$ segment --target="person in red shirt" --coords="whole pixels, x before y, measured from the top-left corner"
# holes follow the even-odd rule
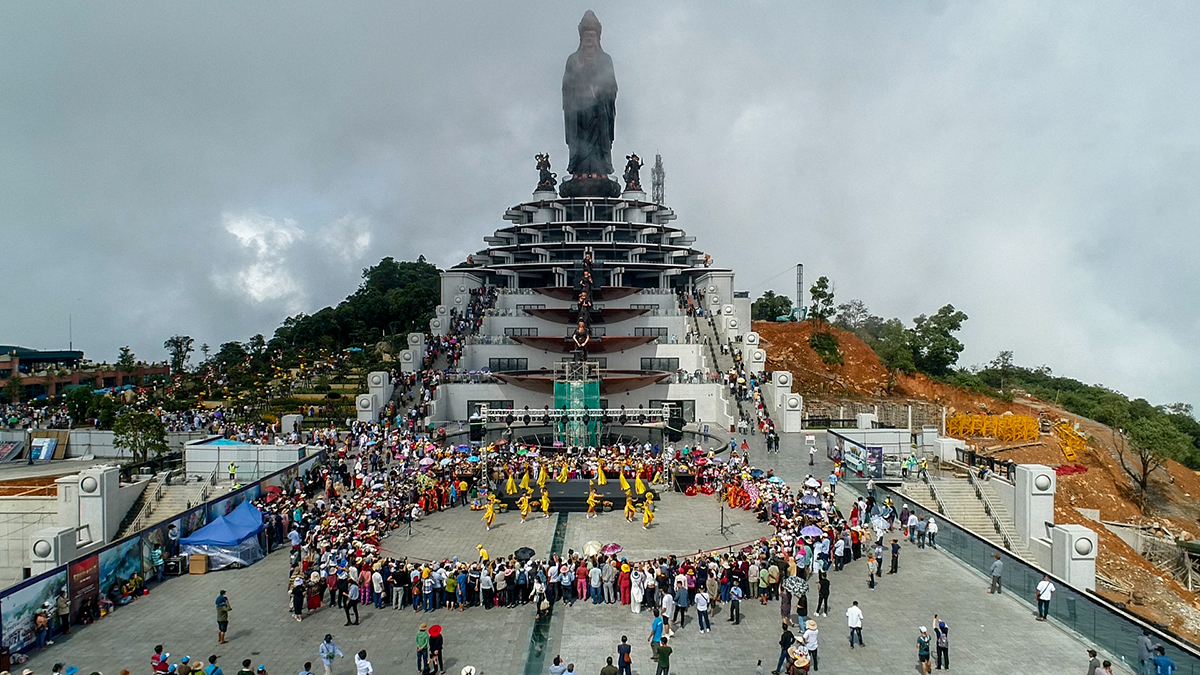
[[[169,657],[169,653],[164,653],[164,648],[161,644],[155,646],[154,653],[151,658],[151,665],[154,673],[166,673],[169,668],[168,661]]]

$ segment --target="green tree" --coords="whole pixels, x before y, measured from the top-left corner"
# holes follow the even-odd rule
[[[247,343],[248,350],[255,358],[260,357],[266,352],[266,340],[262,334],[256,334]]]
[[[1191,444],[1188,437],[1162,418],[1144,418],[1135,420],[1130,423],[1128,443],[1123,435],[1114,440],[1118,451],[1118,458],[1122,468],[1134,483],[1137,503],[1144,512],[1149,502],[1149,480],[1154,471],[1164,466],[1167,459],[1181,457],[1190,453]]]
[[[1000,384],[999,389],[1003,392],[1005,388],[1005,382],[1006,378],[1012,371],[1014,366],[1013,357],[1013,352],[1008,350],[999,352],[996,358],[989,364],[989,368],[998,372],[1000,379]]]
[[[792,301],[789,297],[776,295],[772,290],[767,290],[760,298],[752,303],[752,320],[765,320],[770,321],[790,313],[792,308]]]
[[[834,294],[828,277],[822,275],[810,289],[810,303],[809,313],[815,323],[819,327],[827,322],[834,312]]]
[[[204,362],[208,362],[210,351],[210,347],[207,343],[203,343],[200,348],[203,355]]]
[[[932,316],[921,315],[915,318],[912,333],[915,364],[918,370],[932,376],[943,377],[947,375],[965,347],[954,335],[969,317],[949,304],[941,308]]]
[[[170,359],[170,364],[172,373],[181,373],[185,371],[187,362],[190,354],[194,351],[192,346],[194,341],[191,337],[182,335],[176,335],[167,339],[164,343],[164,348],[168,351]]]
[[[4,387],[3,391],[4,399],[10,403],[20,403],[23,392],[22,376],[17,372],[13,372]]]
[[[871,346],[879,357],[884,366],[891,371],[897,371],[912,372],[916,370],[912,332],[904,326],[900,320],[893,318],[883,323],[879,330],[878,337]]]
[[[860,329],[864,328],[872,316],[867,305],[861,300],[853,298],[850,302],[841,304],[837,306],[833,323],[840,328],[857,334]]]
[[[136,358],[129,346],[122,346],[119,351],[119,355],[116,364],[116,368],[118,372],[118,382],[122,383],[121,375],[133,375],[136,371],[137,367]]]
[[[91,389],[85,386],[82,386],[71,389],[66,396],[66,403],[68,414],[71,418],[73,424],[79,424],[88,418],[88,413],[92,406],[92,400],[94,395]]]
[[[135,462],[145,461],[168,451],[165,425],[155,414],[145,412],[129,411],[118,416],[113,426],[114,436],[114,446],[119,449],[129,451]]]

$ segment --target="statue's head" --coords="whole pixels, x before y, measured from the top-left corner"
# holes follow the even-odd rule
[[[580,38],[580,46],[587,50],[594,50],[599,49],[602,26],[592,10],[587,10],[578,27]]]

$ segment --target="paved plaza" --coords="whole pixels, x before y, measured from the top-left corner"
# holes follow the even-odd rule
[[[276,675],[297,673],[308,660],[321,672],[316,645],[330,632],[347,654],[366,648],[378,674],[416,673],[413,636],[421,622],[442,624],[446,637],[447,673],[459,673],[464,665],[476,666],[480,675],[524,673],[535,621],[533,607],[420,614],[408,610],[361,608],[361,625],[346,627],[341,610],[328,607],[298,623],[290,616],[287,589],[287,554],[279,551],[248,569],[177,578],[92,626],[80,629],[28,663],[37,675],[49,672],[56,661],[114,675],[124,669],[146,673],[154,644],[163,643],[175,662],[185,653],[201,660],[216,652],[224,672],[232,675],[245,657]],[[1055,625],[1035,622],[1031,607],[1008,596],[988,596],[984,579],[940,551],[904,546],[899,576],[884,576],[875,590],[867,590],[865,560],[831,575],[830,616],[819,618],[821,672],[886,674],[916,672],[915,641],[919,625],[930,626],[935,612],[950,624],[951,663],[956,671],[1039,675],[1085,672],[1087,645]],[[625,522],[619,510],[588,521],[583,513],[568,516],[562,550],[579,549],[589,540],[621,542],[630,560],[671,553],[684,554],[727,546],[771,534],[747,512],[725,510],[733,531],[727,539],[717,532],[721,513],[713,497],[670,494],[663,497],[652,529]],[[753,673],[758,659],[769,673],[778,661],[779,618],[778,603],[743,602],[743,622],[733,627],[724,612],[714,619],[711,634],[697,632],[694,610],[673,641],[672,673]],[[558,518],[533,518],[523,525],[515,513],[501,514],[492,532],[485,532],[477,512],[454,508],[415,525],[411,539],[404,528],[385,539],[384,548],[393,554],[439,559],[456,555],[473,561],[477,544],[484,544],[493,556],[506,555],[522,545],[534,548],[541,557],[550,548]],[[572,608],[556,603],[549,627],[543,673],[556,653],[576,665],[576,673],[596,674],[624,633],[634,646],[633,673],[654,674],[647,643],[651,614],[634,614],[628,607],[577,602]],[[762,468],[773,467],[790,485],[800,482],[809,471],[799,435],[785,435],[783,452],[773,456],[756,450],[753,461]],[[214,600],[219,589],[227,589],[233,606],[228,645],[216,645]],[[844,609],[856,598],[864,610],[864,648],[850,650],[846,635]],[[335,675],[350,675],[355,671],[351,657],[334,665]],[[812,472],[828,474],[829,464],[820,460]]]

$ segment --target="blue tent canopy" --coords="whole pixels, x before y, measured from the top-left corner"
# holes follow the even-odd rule
[[[225,517],[226,520],[240,528],[249,528],[251,534],[257,534],[265,528],[261,512],[248,500],[241,504]]]
[[[181,539],[181,543],[202,546],[234,546],[245,540],[258,534],[264,528],[260,511],[248,501],[243,503],[228,515],[220,517],[188,536]]]

